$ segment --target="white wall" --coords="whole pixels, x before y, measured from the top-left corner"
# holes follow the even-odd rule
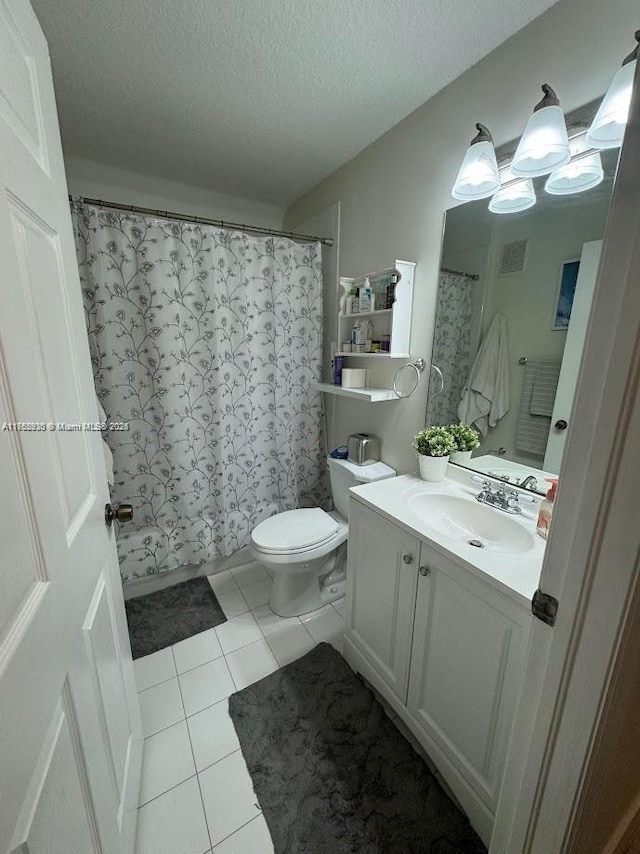
[[[75,157],[65,157],[65,163],[69,193],[98,199],[187,214],[276,229],[281,229],[284,209],[278,206],[230,196],[205,189],[118,168]]]
[[[285,215],[285,228],[304,221],[334,202],[341,202],[340,275],[353,276],[389,266],[396,257],[417,262],[411,354],[428,358],[431,348],[444,211],[454,205],[449,192],[477,120],[488,125],[498,146],[519,136],[545,82],[553,84],[567,113],[602,95],[623,58],[634,46],[633,34],[638,24],[637,0],[562,0],[291,206]],[[336,430],[329,442],[335,446],[356,430],[369,430],[382,438],[382,458],[402,472],[418,470],[410,445],[413,434],[423,425],[426,399],[426,381],[424,377],[419,389],[409,400],[372,404],[341,400],[337,403]],[[393,371],[376,362],[373,385],[388,382]]]

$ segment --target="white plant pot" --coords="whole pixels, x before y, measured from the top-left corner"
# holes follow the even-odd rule
[[[449,461],[449,456],[435,457],[423,455],[419,455],[419,459],[420,475],[423,480],[433,482],[439,482],[445,479],[447,465]]]
[[[464,466],[468,466],[471,459],[472,451],[456,451],[451,453],[450,458],[450,462]]]

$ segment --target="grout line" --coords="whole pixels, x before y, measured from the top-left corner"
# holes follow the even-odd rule
[[[138,809],[148,805],[169,792],[173,790],[179,786],[193,779],[197,776],[197,772],[179,782],[171,786],[167,789],[150,799],[138,805]]]
[[[163,679],[158,682],[148,686],[145,688],[136,691],[138,695],[139,695],[149,690],[167,682],[174,678],[176,678],[178,674],[174,674],[173,676]]]
[[[232,837],[233,835],[237,833],[246,826],[257,820],[264,815],[261,807],[259,815],[253,817],[237,828],[233,832],[223,839],[216,843],[216,847]],[[215,854],[215,848],[213,848],[211,854]],[[269,834],[270,839],[271,837],[269,830],[267,826],[267,831]],[[265,822],[266,825],[266,819]]]
[[[241,752],[241,748],[236,748],[229,753],[223,756],[201,769],[196,772],[197,776],[201,774],[218,764],[225,759],[227,759],[231,756],[238,752]]]
[[[179,680],[178,681],[181,701],[183,706],[183,710],[185,714],[185,723],[187,727],[187,732],[195,773],[196,780],[200,797],[205,823],[211,849],[213,848],[212,836],[210,830],[202,791],[198,775],[197,768],[190,730],[187,721],[186,709]],[[174,664],[175,662],[175,656],[172,647],[172,654],[174,657]]]

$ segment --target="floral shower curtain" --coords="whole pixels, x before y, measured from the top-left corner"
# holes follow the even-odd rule
[[[320,396],[311,386],[320,378],[322,347],[322,285],[320,244],[308,244],[108,210],[74,201],[72,214],[96,390],[109,421],[127,423],[128,430],[105,434],[114,456],[113,500],[133,503],[134,523],[117,538],[122,580],[156,573],[232,553],[248,543],[252,527],[271,514],[301,506],[325,505],[327,497]]]
[[[426,422],[427,426],[445,426],[458,421],[457,410],[463,388],[472,363],[471,334],[474,280],[459,274],[441,272],[440,277],[436,311],[432,361],[442,372],[444,383],[443,391],[439,394],[430,393],[427,406]]]

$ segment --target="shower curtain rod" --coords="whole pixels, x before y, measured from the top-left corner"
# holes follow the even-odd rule
[[[477,280],[480,278],[478,274],[473,274],[458,270],[441,267],[440,270],[442,272],[462,276],[473,280]]]
[[[205,225],[278,237],[286,237],[296,241],[305,242],[319,242],[326,246],[333,246],[333,239],[281,230],[272,229],[197,216],[189,215],[171,211],[146,208],[128,204],[123,204],[69,194],[69,201],[79,201],[89,204],[156,217],[176,220]]]

